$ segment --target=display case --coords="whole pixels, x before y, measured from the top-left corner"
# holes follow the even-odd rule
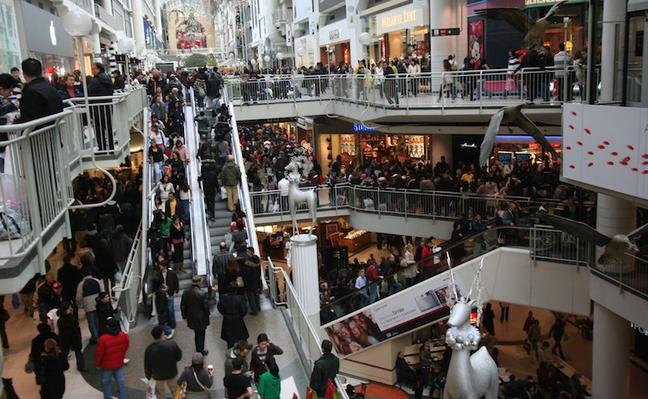
[[[348,248],[349,252],[355,252],[371,243],[371,234],[364,230],[354,229],[345,234],[340,240],[340,245]]]
[[[340,137],[340,153],[347,153],[351,156],[356,156],[356,144],[355,135],[351,134],[341,134]]]

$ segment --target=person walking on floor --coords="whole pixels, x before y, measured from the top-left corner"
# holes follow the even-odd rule
[[[266,333],[260,333],[257,338],[257,346],[252,349],[251,356],[250,368],[254,375],[254,382],[259,383],[260,376],[267,371],[272,364],[276,364],[275,356],[283,354],[283,350],[278,346],[272,343]]]
[[[82,340],[81,331],[77,317],[74,314],[74,307],[68,302],[63,302],[58,311],[59,317],[57,322],[58,326],[60,347],[63,354],[67,357],[70,351],[74,351],[77,364],[77,369],[81,372],[86,372],[85,359],[82,350]]]
[[[196,352],[199,352],[206,356],[208,352],[204,347],[205,339],[205,331],[210,322],[209,320],[210,314],[209,306],[205,294],[201,291],[200,287],[202,283],[202,277],[198,276],[194,276],[192,280],[192,286],[183,292],[181,300],[181,310],[182,318],[186,320],[188,327],[194,331],[194,337]]]
[[[339,360],[332,352],[333,345],[331,341],[327,340],[323,340],[321,346],[323,354],[319,359],[315,361],[311,375],[309,385],[317,394],[317,398],[325,398],[326,388],[329,381],[333,382],[335,379],[339,371]]]
[[[62,399],[65,392],[65,376],[64,372],[69,369],[69,365],[66,354],[60,350],[55,339],[51,338],[44,341],[44,346],[39,365],[39,371],[37,375],[37,383],[41,386],[40,393],[41,399]]]
[[[107,322],[107,332],[99,337],[95,355],[95,364],[97,368],[101,370],[101,383],[104,399],[112,399],[112,390],[111,383],[114,378],[118,387],[118,399],[127,399],[125,380],[124,361],[126,353],[129,347],[129,337],[125,332],[121,331],[119,321],[110,317]]]
[[[166,386],[173,396],[177,385],[176,377],[178,373],[177,364],[182,358],[182,351],[175,341],[165,338],[162,329],[158,326],[154,326],[150,333],[155,341],[146,348],[144,361],[145,375],[148,380],[154,379],[155,383],[155,395],[157,399],[165,399]]]
[[[238,202],[238,186],[241,181],[241,173],[238,165],[234,162],[234,158],[232,155],[228,155],[227,160],[220,173],[220,178],[224,187],[225,187],[227,194],[227,204],[229,212],[234,212],[235,206]]]
[[[565,334],[566,323],[563,316],[556,314],[554,323],[551,328],[549,332],[554,341],[554,344],[552,348],[552,353],[555,355],[557,351],[561,358],[561,359],[565,360],[565,357],[562,346],[562,341]]]
[[[29,360],[32,364],[36,380],[36,383],[40,385],[41,361],[45,346],[45,342],[49,339],[52,339],[56,342],[58,342],[58,335],[51,331],[51,327],[46,323],[39,323],[37,327],[38,334],[31,342],[31,348],[29,356]]]
[[[175,311],[174,296],[180,291],[178,275],[173,269],[168,268],[168,262],[166,259],[158,264],[160,274],[159,279],[160,283],[166,285],[167,289],[168,301],[167,301],[169,316],[168,323],[173,333],[176,327]]]
[[[245,297],[238,293],[236,289],[232,289],[225,295],[221,296],[221,299],[217,306],[218,311],[223,315],[221,334],[221,339],[225,340],[228,348],[232,348],[236,342],[243,340],[244,341],[249,338],[249,333],[244,321],[244,317],[248,311]]]
[[[211,392],[209,391],[213,384],[213,370],[206,370],[204,366],[204,355],[196,351],[192,357],[191,366],[185,368],[178,379],[177,384],[180,386],[186,385],[186,393],[185,398],[190,399],[196,398],[205,399],[211,399],[212,397]]]
[[[261,375],[257,386],[259,395],[260,395],[261,399],[280,399],[281,395],[281,378],[280,378],[278,365],[274,361],[268,365],[268,370]]]
[[[233,361],[236,359],[240,359],[242,362],[241,371],[248,374],[249,368],[247,357],[252,347],[246,340],[239,341],[227,352],[224,364],[224,372],[226,376],[232,373],[233,369]]]
[[[509,320],[509,311],[510,305],[507,303],[503,302],[499,302],[500,308],[500,322],[502,323],[506,321],[507,323]]]
[[[229,399],[238,399],[251,398],[253,395],[250,378],[242,370],[242,360],[237,358],[233,360],[232,365],[233,369],[231,374],[224,376],[223,382],[225,389],[225,397]]]
[[[97,318],[97,299],[101,291],[103,291],[103,282],[93,276],[89,270],[84,270],[85,275],[77,287],[76,292],[76,301],[77,307],[84,310],[88,321],[88,329],[90,332],[90,344],[96,344],[99,337],[99,322]]]

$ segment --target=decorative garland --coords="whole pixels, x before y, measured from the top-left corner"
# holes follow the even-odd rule
[[[464,349],[471,350],[475,350],[478,348],[480,340],[480,334],[477,328],[471,325],[461,331],[455,327],[449,328],[446,333],[446,343],[452,350],[460,350]]]

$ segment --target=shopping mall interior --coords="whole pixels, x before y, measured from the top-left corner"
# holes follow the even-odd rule
[[[0,342],[1,397],[9,399],[117,398],[402,399],[648,399],[648,269],[648,88],[643,90],[644,48],[648,54],[647,0],[0,0]]]

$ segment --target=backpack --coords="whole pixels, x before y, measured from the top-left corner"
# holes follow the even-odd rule
[[[88,278],[83,282],[82,287],[82,296],[86,297],[89,296],[99,294],[100,290],[101,291],[99,283],[94,279],[92,278]]]

